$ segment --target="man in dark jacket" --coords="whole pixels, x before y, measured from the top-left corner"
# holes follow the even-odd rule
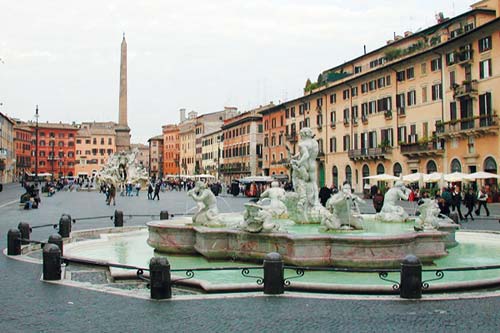
[[[464,218],[461,212],[461,208],[462,198],[460,188],[459,186],[455,186],[454,190],[452,194],[452,200],[451,204],[452,208],[452,211],[458,211],[459,216],[460,220],[464,220]]]
[[[476,196],[472,187],[471,187],[465,195],[464,200],[464,204],[467,208],[468,210],[464,217],[466,221],[468,217],[469,215],[472,221],[474,220],[472,212],[473,212],[475,205],[476,200]]]

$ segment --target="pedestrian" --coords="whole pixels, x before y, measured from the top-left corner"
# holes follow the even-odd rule
[[[139,193],[141,189],[141,186],[139,182],[137,184],[136,182],[135,188],[136,192],[136,196],[139,196]]]
[[[331,197],[332,193],[331,189],[325,186],[324,186],[320,189],[319,194],[320,203],[325,207],[326,205],[327,200]]]
[[[459,215],[460,220],[464,220],[464,218],[461,212],[462,195],[460,189],[459,185],[455,186],[454,190],[452,194],[452,200],[451,204],[452,208],[452,211],[457,211]]]
[[[473,222],[474,220],[473,216],[472,212],[473,212],[476,201],[476,196],[472,187],[470,187],[465,195],[464,200],[464,204],[467,208],[468,210],[464,217],[466,221],[468,217],[469,215],[471,219]]]
[[[148,200],[152,200],[153,198],[153,190],[154,192],[153,184],[150,182],[149,181],[148,188]]]
[[[478,217],[480,214],[481,207],[485,207],[484,208],[486,212],[486,216],[488,216],[491,214],[490,213],[487,206],[488,195],[485,190],[485,189],[484,185],[478,192],[477,199],[478,204],[477,208],[475,212]]]
[[[384,200],[384,196],[379,188],[377,191],[374,195],[373,198],[373,205],[375,209],[375,210],[378,214],[381,210],[383,206]]]
[[[450,214],[450,209],[452,202],[452,195],[450,192],[449,188],[443,188],[443,190],[441,194],[443,208],[442,206],[442,213],[447,216],[451,215]]]
[[[112,204],[111,203],[111,201],[113,201],[113,205],[116,205],[115,199],[116,195],[116,189],[113,183],[112,183],[109,188],[108,193],[109,191],[109,198],[107,204],[108,205]]]
[[[152,199],[153,201],[156,197],[159,201],[160,200],[159,195],[159,194],[161,187],[161,183],[159,182],[157,182],[154,189],[154,195]]]

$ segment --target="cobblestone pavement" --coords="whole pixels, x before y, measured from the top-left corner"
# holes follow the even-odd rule
[[[434,332],[449,331],[500,332],[500,297],[438,301],[403,301],[396,297],[392,300],[378,300],[318,299],[314,297],[251,297],[157,302],[131,298],[40,282],[41,266],[12,260],[0,255],[0,297],[2,304],[0,315],[0,331],[5,332],[92,332],[151,331],[155,330],[188,332],[201,330],[222,332],[227,331],[263,332],[344,331],[362,332],[383,331]],[[52,198],[42,197],[41,209],[28,211],[20,209],[17,202],[11,203],[21,195],[21,187],[7,184],[0,194],[0,248],[6,248],[6,234],[9,228],[15,228],[20,221],[25,221],[33,225],[56,223],[62,213],[69,213],[74,217],[112,215],[115,208],[123,210],[125,214],[148,214],[159,215],[160,210],[167,210],[172,213],[183,213],[195,205],[185,198],[185,192],[163,192],[159,201],[148,201],[144,192],[138,197],[118,197],[116,207],[104,205],[104,195],[94,192],[59,192]],[[500,230],[500,204],[490,205],[492,216],[464,224],[463,229]],[[222,211],[241,211],[247,198],[221,197],[219,206]],[[74,226],[75,230],[112,226],[112,221],[108,219],[90,221],[78,221]],[[33,229],[32,239],[44,240],[55,231],[50,228]],[[125,219],[125,225],[140,225],[150,218]],[[369,201],[363,209],[368,212],[373,210]],[[410,203],[404,203],[409,210],[414,209]]]

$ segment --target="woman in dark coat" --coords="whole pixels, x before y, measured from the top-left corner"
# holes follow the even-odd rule
[[[472,188],[469,188],[468,192],[465,195],[464,200],[464,204],[467,208],[468,210],[466,214],[465,213],[464,218],[466,221],[469,215],[472,221],[474,220],[472,212],[473,212],[475,205],[476,200],[476,196]]]
[[[381,211],[384,201],[384,197],[380,189],[377,189],[377,191],[375,195],[373,197],[373,205],[377,213]]]

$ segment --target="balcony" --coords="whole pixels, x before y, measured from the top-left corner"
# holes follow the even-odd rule
[[[457,64],[464,65],[473,61],[473,50],[471,49],[462,49],[464,50],[459,50],[456,54],[457,60]]]
[[[498,117],[495,113],[491,115],[484,115],[454,120],[436,124],[436,133],[438,137],[451,138],[456,138],[472,136],[478,137],[488,135],[498,135],[499,126]]]
[[[478,87],[478,83],[475,79],[471,81],[464,81],[462,85],[456,85],[458,84],[453,85],[453,99],[457,99],[465,97],[472,97],[470,98],[477,96],[478,92],[477,85]]]
[[[440,141],[436,140],[433,140],[428,142],[412,143],[404,143],[400,145],[401,154],[405,156],[410,159],[417,159],[421,157],[435,157],[444,155],[444,148]]]
[[[237,164],[232,164],[226,165],[228,164],[222,164],[220,170],[221,172],[226,174],[237,173],[250,173],[250,168],[244,164],[236,163]]]
[[[348,153],[349,158],[354,161],[376,160],[381,159],[388,159],[392,152],[392,147],[381,147],[377,148],[365,148],[353,150],[349,150]]]
[[[286,159],[283,159],[279,160],[275,160],[270,162],[271,165],[285,165],[289,163],[290,162]]]

